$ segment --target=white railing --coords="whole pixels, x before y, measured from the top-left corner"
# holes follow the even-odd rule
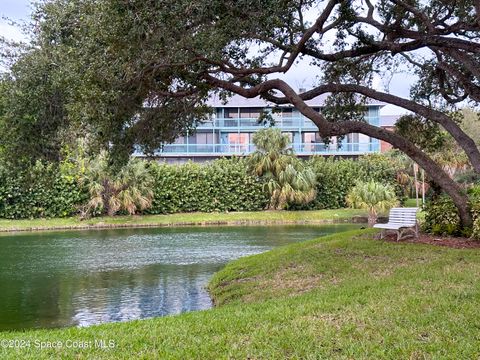
[[[198,128],[226,128],[230,129],[234,128],[238,128],[242,129],[247,128],[256,128],[265,126],[261,123],[259,123],[257,118],[213,118],[203,123],[198,125]],[[316,125],[310,120],[304,117],[274,117],[275,122],[275,126],[282,128],[316,128]]]
[[[163,149],[157,155],[188,155],[192,154],[215,155],[241,155],[248,154],[255,151],[255,146],[251,143],[247,144],[172,144],[164,145]],[[377,141],[370,143],[343,143],[341,147],[336,144],[325,145],[324,143],[310,143],[292,144],[293,150],[300,155],[326,154],[335,155],[361,154],[379,152],[381,146]]]

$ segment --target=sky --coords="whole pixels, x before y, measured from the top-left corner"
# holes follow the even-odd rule
[[[18,28],[10,25],[8,20],[4,19],[6,18],[16,21],[28,20],[31,9],[30,5],[31,1],[27,0],[0,0],[0,35],[8,39],[16,40],[20,40],[24,39],[24,36]]]
[[[31,0],[0,0],[0,35],[6,39],[19,41],[25,39],[25,35],[16,27],[11,25],[8,19],[16,21],[28,21],[31,11]],[[285,80],[294,88],[304,88],[309,89],[314,85],[315,79],[314,75],[319,74],[319,69],[316,67],[309,66],[307,62],[301,62],[296,67],[291,69],[287,74],[280,76]],[[413,76],[406,74],[397,74],[391,79],[390,86],[391,92],[402,97],[409,97],[409,88],[413,81]],[[387,105],[381,111],[381,115],[394,115],[406,113],[406,111],[398,107],[391,105]],[[380,86],[381,82],[379,79],[377,86]]]

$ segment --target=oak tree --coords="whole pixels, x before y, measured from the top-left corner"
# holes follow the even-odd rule
[[[388,142],[417,162],[452,199],[457,207],[464,227],[472,223],[467,197],[461,188],[423,148],[406,134],[395,133],[370,124],[362,118],[367,97],[401,107],[423,121],[440,127],[451,135],[465,154],[473,170],[480,173],[480,153],[478,147],[453,114],[457,106],[477,106],[480,99],[480,1],[418,0],[135,0],[52,0],[41,3],[35,11],[31,46],[12,67],[12,87],[21,90],[22,79],[29,76],[50,86],[37,106],[20,119],[14,110],[5,117],[7,124],[13,122],[21,129],[28,129],[29,122],[53,121],[44,112],[52,109],[57,117],[52,128],[55,133],[61,128],[87,128],[92,137],[115,152],[128,153],[138,146],[148,152],[191,128],[209,112],[204,102],[213,91],[227,97],[233,93],[249,98],[260,96],[276,104],[291,104],[317,125],[320,135],[325,138],[353,133],[360,133]],[[315,83],[309,91],[295,91],[280,75],[290,72],[299,61],[307,62],[319,71],[311,76]],[[398,70],[415,74],[417,81],[411,87],[409,97],[403,97],[389,89],[374,87],[376,79],[386,79]],[[329,94],[325,106],[320,113],[308,105],[307,101],[321,94]],[[42,59],[42,69],[34,73],[21,63],[30,57]]]

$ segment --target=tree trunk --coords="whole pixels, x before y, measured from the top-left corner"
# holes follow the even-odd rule
[[[372,210],[369,210],[368,217],[368,227],[372,227],[376,224],[378,217],[376,212]]]
[[[480,151],[474,140],[465,133],[457,123],[444,113],[427,107],[413,101],[396,96],[391,94],[380,92],[364,86],[352,84],[329,84],[320,86],[309,92],[325,93],[333,91],[356,93],[362,94],[370,98],[396,105],[403,108],[411,111],[415,113],[439,124],[453,137],[459,146],[463,149],[475,171],[480,173]]]
[[[367,123],[358,121],[346,121],[335,123],[330,123],[319,113],[314,110],[309,106],[289,87],[280,89],[292,103],[302,114],[310,119],[317,125],[320,135],[324,137],[345,135],[349,133],[359,133],[388,142],[394,147],[399,149],[406,154],[428,173],[434,182],[438,184],[452,199],[459,212],[462,226],[468,228],[472,226],[473,222],[467,196],[460,187],[442,168],[420,149],[407,139],[395,133]]]
[[[356,84],[325,84],[317,87],[298,96],[304,101],[319,95],[334,92],[341,92],[362,94],[368,97],[404,108],[441,125],[456,141],[459,146],[463,149],[471,163],[472,166],[477,173],[480,173],[480,151],[473,139],[467,135],[455,121],[447,115],[437,110],[430,108],[411,100],[403,98],[387,93],[377,91],[368,87]],[[282,104],[290,102],[290,98],[279,98],[275,96],[266,95],[267,99],[278,104]]]
[[[451,198],[459,212],[461,223],[464,228],[470,228],[473,223],[468,197],[461,188],[443,169],[421,150],[404,138],[392,132],[363,123],[359,123],[349,127],[349,132],[357,132],[379,139],[386,141],[406,154],[428,173],[434,182],[438,184]]]
[[[345,135],[351,133],[359,133],[388,142],[394,147],[399,149],[406,154],[428,173],[434,182],[438,184],[452,199],[459,212],[462,226],[467,228],[472,226],[473,222],[467,196],[456,182],[447,175],[443,169],[419,148],[407,139],[395,133],[367,123],[358,121],[344,121],[336,123],[332,123],[327,121],[322,114],[312,109],[285,81],[278,79],[269,80],[251,88],[246,88],[236,85],[229,81],[219,79],[206,74],[205,79],[212,84],[216,86],[233,92],[247,98],[253,98],[261,95],[268,94],[273,90],[277,90],[283,93],[288,102],[297,108],[303,115],[311,120],[317,125],[320,135],[324,137]]]

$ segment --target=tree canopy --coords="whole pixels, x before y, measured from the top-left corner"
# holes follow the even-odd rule
[[[480,152],[473,139],[461,127],[456,117],[451,115],[458,105],[477,106],[480,99],[480,3],[475,0],[458,1],[442,0],[201,0],[154,1],[136,0],[52,0],[39,3],[34,14],[31,45],[14,62],[7,80],[13,100],[2,116],[15,157],[32,154],[19,140],[31,141],[33,134],[40,139],[36,144],[51,158],[66,136],[57,136],[63,132],[77,134],[87,131],[92,143],[111,148],[113,153],[127,154],[137,146],[148,152],[192,128],[209,113],[204,101],[215,90],[225,97],[234,92],[248,98],[259,96],[277,104],[290,103],[317,125],[322,137],[339,136],[356,132],[386,141],[403,151],[427,171],[434,181],[450,195],[457,206],[464,225],[471,224],[467,199],[462,190],[413,138],[368,124],[361,117],[366,97],[402,107],[424,122],[438,126],[449,133],[466,155],[473,169],[480,173]],[[315,87],[301,94],[277,76],[290,71],[300,59],[318,68]],[[412,87],[409,99],[372,85],[379,79],[387,80],[394,73],[401,71],[415,73],[418,80]],[[320,94],[330,94],[320,114],[307,105],[306,101]]]

